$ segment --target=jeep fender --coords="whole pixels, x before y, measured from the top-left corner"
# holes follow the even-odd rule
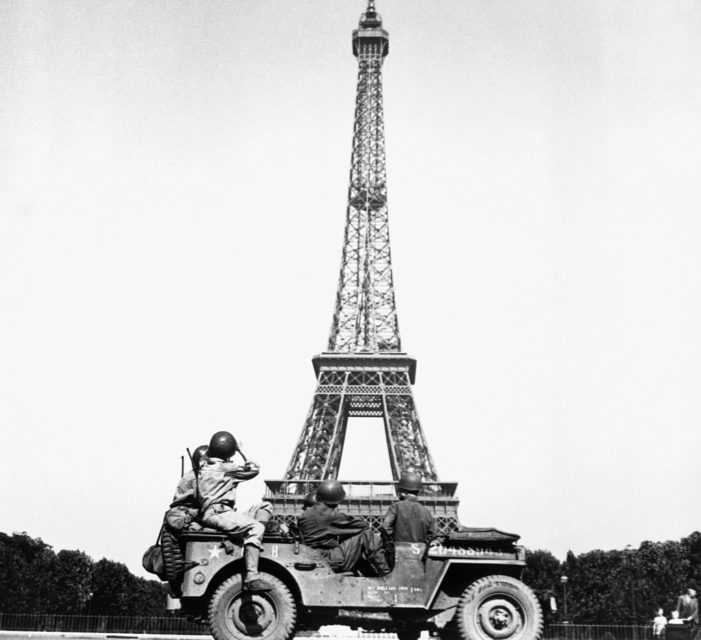
[[[465,588],[475,581],[496,572],[519,579],[523,572],[523,561],[517,560],[507,560],[497,561],[491,560],[482,562],[466,559],[449,559],[443,561],[442,566],[428,595],[425,605],[427,609],[444,609],[456,606]]]

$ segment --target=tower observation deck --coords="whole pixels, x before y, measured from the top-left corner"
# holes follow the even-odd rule
[[[344,510],[366,518],[375,526],[379,525],[389,504],[395,500],[395,485],[403,471],[417,471],[424,480],[422,501],[434,511],[439,528],[445,532],[458,526],[456,484],[440,482],[414,403],[412,388],[415,379],[416,361],[402,351],[394,291],[388,218],[382,80],[382,64],[389,51],[389,38],[373,0],[369,1],[352,36],[352,50],[358,61],[358,74],[352,151],[343,250],[333,319],[326,351],[312,358],[317,385],[311,406],[283,479],[266,481],[266,495],[283,521],[299,514],[304,496],[324,479],[336,478],[344,484],[348,497]],[[338,477],[349,417],[382,417],[393,480],[383,482],[346,480]]]

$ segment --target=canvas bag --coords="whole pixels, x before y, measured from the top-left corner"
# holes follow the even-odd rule
[[[156,575],[163,580],[165,579],[165,563],[163,557],[162,548],[160,542],[163,526],[158,535],[156,543],[150,546],[143,555],[142,561],[142,565],[145,570]]]

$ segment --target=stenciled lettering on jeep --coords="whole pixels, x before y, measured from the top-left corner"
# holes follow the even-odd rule
[[[429,548],[428,555],[433,556],[471,557],[472,558],[514,558],[514,553],[481,547],[451,547],[440,544]]]

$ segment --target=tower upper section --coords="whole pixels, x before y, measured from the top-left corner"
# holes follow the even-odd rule
[[[382,79],[381,72],[383,61],[388,52],[389,35],[382,27],[382,21],[374,6],[374,0],[369,0],[366,11],[361,15],[358,29],[353,31],[353,53],[358,59],[359,66],[349,189],[343,252],[334,316],[327,351],[339,353],[376,353],[401,351],[393,282],[388,221]]]
[[[353,31],[353,52],[357,57],[365,46],[369,45],[379,45],[383,56],[388,55],[389,34],[382,27],[382,20],[380,15],[376,12],[373,0],[369,0],[367,10],[361,15],[358,29]]]

